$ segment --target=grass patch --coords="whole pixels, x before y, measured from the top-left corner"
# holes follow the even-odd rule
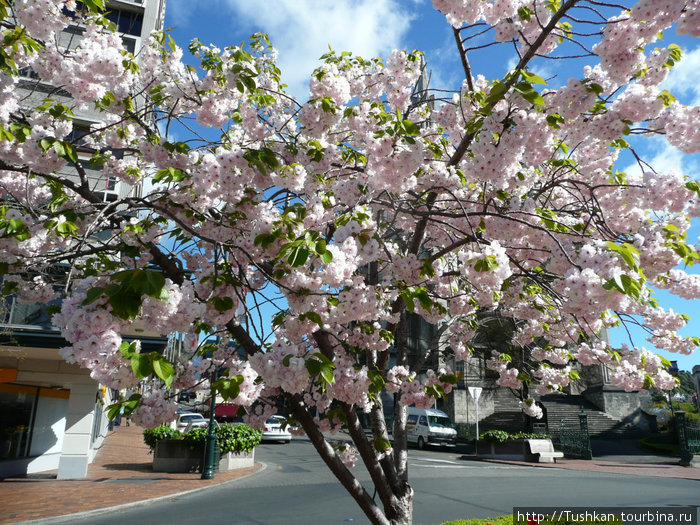
[[[480,519],[472,519],[449,521],[442,524],[443,525],[513,525],[513,515],[507,515],[494,518]]]
[[[671,433],[659,433],[644,438],[640,440],[640,446],[645,449],[653,451],[661,454],[678,457],[680,453],[679,447],[677,443],[677,439],[675,435]]]

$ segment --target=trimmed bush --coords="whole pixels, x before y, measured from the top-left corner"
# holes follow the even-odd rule
[[[255,448],[262,441],[262,431],[253,429],[246,425],[223,425],[215,429],[215,431],[222,455],[231,452],[237,453],[244,452],[249,452]]]
[[[222,425],[215,428],[215,433],[222,455],[231,452],[238,453],[251,451],[262,441],[262,431],[253,429],[246,425]],[[159,441],[170,438],[183,441],[186,446],[193,450],[203,450],[205,445],[208,432],[207,428],[194,429],[186,434],[164,425],[159,427],[144,430],[144,441],[153,451]]]
[[[166,425],[162,425],[151,429],[145,429],[143,433],[145,444],[149,446],[152,452],[154,451],[157,443],[162,440],[170,438],[175,439],[182,439],[183,434],[181,432]]]
[[[485,441],[503,443],[510,440],[527,439],[550,439],[550,435],[542,433],[534,433],[520,432],[512,434],[501,430],[490,430],[481,434],[480,438]]]

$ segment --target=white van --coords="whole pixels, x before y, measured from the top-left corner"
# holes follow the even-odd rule
[[[408,407],[407,432],[407,440],[409,444],[415,444],[419,449],[423,449],[426,445],[430,445],[446,447],[454,447],[456,444],[457,432],[453,423],[447,414],[437,409],[421,409],[414,407]]]

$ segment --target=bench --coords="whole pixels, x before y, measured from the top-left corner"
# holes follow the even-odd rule
[[[541,463],[556,463],[556,458],[561,458],[565,455],[561,452],[555,451],[552,443],[550,439],[526,439],[531,455],[536,456],[536,460]]]

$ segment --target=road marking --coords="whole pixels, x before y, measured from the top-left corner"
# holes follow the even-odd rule
[[[419,461],[423,461],[439,463],[454,464],[458,464],[454,461],[450,460],[437,459],[427,458],[420,458]]]
[[[512,465],[461,465],[457,463],[445,462],[442,464],[428,464],[417,462],[409,462],[409,465],[414,467],[421,468],[446,469],[505,469],[509,470],[518,468],[518,466]]]

